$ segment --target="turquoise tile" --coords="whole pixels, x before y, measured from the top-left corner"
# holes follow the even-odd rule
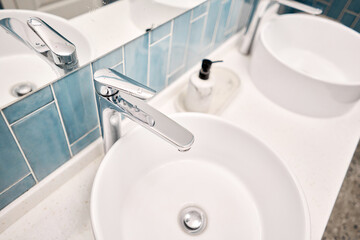
[[[170,34],[171,28],[171,21],[168,22],[156,28],[150,32],[150,44],[152,44],[157,41],[161,39]]]
[[[38,180],[42,179],[52,172],[64,163],[70,158],[70,155],[58,112],[57,111],[55,103],[53,103],[36,112],[26,117],[15,123],[12,128],[26,157]]]
[[[222,4],[221,11],[221,13],[217,31],[216,36],[215,45],[217,46],[225,40],[225,29],[228,17],[231,4],[231,1],[229,0]]]
[[[31,94],[17,102],[3,109],[3,111],[10,124],[29,114],[30,113],[47,104],[54,100],[52,94],[51,90],[49,86],[46,87],[38,91]]]
[[[92,78],[90,64],[77,71],[54,83],[53,84],[54,91],[59,105],[60,112],[64,122],[65,127],[70,144],[72,143],[91,130],[98,125],[97,115]]]
[[[232,0],[230,14],[229,19],[226,28],[226,30],[224,31],[228,32],[234,30],[238,23],[239,17],[239,13],[240,13],[243,2],[243,0]]]
[[[18,183],[5,192],[0,195],[0,210],[7,206],[9,204],[17,198],[27,191],[33,186],[36,184],[36,183],[31,174],[23,179]]]
[[[109,53],[92,63],[92,65],[94,72],[97,70],[104,68],[110,68],[118,64],[123,61],[122,51],[122,47],[119,48]]]
[[[352,0],[350,4],[347,9],[356,13],[360,13],[360,1],[358,0]]]
[[[356,16],[349,13],[345,13],[342,18],[341,20],[341,24],[342,23],[347,26],[350,27],[356,18]]]
[[[190,24],[191,11],[189,11],[174,19],[174,24],[173,28],[171,50],[169,66],[169,73],[172,73],[183,65],[184,65],[186,50],[186,45],[188,40]]]
[[[212,42],[214,36],[214,32],[218,18],[220,10],[221,2],[221,0],[211,0],[210,2],[210,6],[207,18],[207,21],[206,25],[203,40],[203,44],[205,47],[209,46]]]
[[[203,29],[204,27],[205,17],[200,18],[191,24],[191,30],[188,48],[187,55],[187,68],[189,68],[195,64],[195,63],[201,59],[202,46],[201,41]]]
[[[185,66],[179,69],[170,76],[168,78],[168,85],[169,85],[173,83],[180,77],[181,77],[182,74],[186,72],[186,70]]]
[[[192,19],[195,19],[200,16],[206,13],[208,6],[208,1],[205,1],[205,2],[199,5],[193,9],[193,14]]]
[[[1,114],[0,116],[0,192],[1,192],[10,186],[30,172],[24,159],[11,133]]]
[[[169,51],[170,37],[168,37],[150,47],[150,63],[149,68],[150,66],[149,77],[149,87],[157,91],[159,91],[163,89],[166,85],[167,69],[168,55]]]
[[[149,37],[148,33],[147,33],[125,45],[124,49],[125,53],[125,72],[127,76],[137,81],[142,84],[147,85],[148,58]]]
[[[72,152],[74,155],[78,153],[83,149],[100,137],[100,135],[99,128],[97,128],[93,130],[85,136],[72,145],[71,148]]]
[[[346,4],[348,0],[337,0],[333,1],[331,6],[327,14],[330,17],[336,19],[338,19],[339,16]]]
[[[117,71],[118,72],[123,73],[123,63],[120,64],[113,67],[111,68]]]
[[[359,19],[354,28],[354,30],[360,33],[360,21]]]

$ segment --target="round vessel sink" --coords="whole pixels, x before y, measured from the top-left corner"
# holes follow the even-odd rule
[[[250,71],[254,84],[264,95],[277,104],[293,112],[316,117],[331,117],[340,115],[348,111],[360,97],[360,34],[334,21],[321,17],[302,14],[286,14],[271,20],[263,27],[254,45],[250,66]]]
[[[233,239],[262,240],[310,240],[309,216],[305,198],[297,183],[285,163],[263,143],[247,132],[217,117],[196,113],[173,114],[173,119],[192,132],[196,138],[193,146],[188,152],[179,152],[174,147],[143,128],[136,129],[117,142],[106,155],[97,173],[92,190],[91,203],[91,217],[94,233],[97,240],[113,239],[126,240],[138,240],[201,239],[206,240]]]

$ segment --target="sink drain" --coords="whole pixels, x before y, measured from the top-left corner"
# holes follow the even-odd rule
[[[207,220],[205,212],[201,209],[197,207],[186,207],[180,212],[179,217],[179,221],[182,228],[186,233],[193,235],[202,233],[205,229],[206,228]]]
[[[16,97],[21,97],[31,92],[35,89],[35,85],[31,83],[27,82],[28,83],[20,83],[12,87],[11,94]]]

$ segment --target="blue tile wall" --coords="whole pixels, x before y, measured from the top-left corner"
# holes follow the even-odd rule
[[[167,71],[168,64],[167,66],[168,60],[169,50],[170,36],[169,36],[152,46],[150,46],[150,52],[149,75],[149,86],[153,89],[157,91],[158,91],[162,90],[166,85]]]
[[[4,118],[0,114],[0,177],[1,175],[0,182],[0,193],[15,183],[26,175],[30,173],[26,163],[16,143],[11,134],[10,129],[6,124]]]
[[[168,22],[160,26],[152,31],[151,30],[150,39],[150,44],[154,44],[157,40],[158,41],[163,38],[170,34],[171,28],[171,22]]]
[[[96,139],[100,137],[100,132],[99,127],[96,127],[96,128],[84,136],[71,146],[72,153],[75,154],[79,153],[80,151],[86,147],[91,143],[96,140]]]
[[[173,25],[172,40],[169,66],[169,70],[168,74],[173,74],[181,69],[184,69],[185,60],[186,52],[186,47],[188,43],[188,37],[190,28],[190,24],[189,24],[191,16],[191,11],[189,11],[173,20]]]
[[[316,7],[323,9],[323,14],[342,23],[351,28],[352,28],[360,33],[360,0],[297,0],[297,1]]]
[[[208,2],[205,2],[201,4],[193,9],[193,14],[192,19],[195,19],[199,17],[207,12]]]
[[[11,124],[16,121],[32,112],[37,109],[49,103],[54,100],[49,86],[46,87],[40,90],[35,94],[30,95],[26,97],[21,101],[15,103],[3,109],[3,111],[5,114],[10,124]]]
[[[69,75],[53,84],[54,91],[57,98],[58,103],[70,144],[74,143],[79,138],[93,129],[98,125],[97,115],[95,99],[92,83],[92,77],[90,65],[89,65]]]
[[[0,209],[4,208],[6,206],[17,198],[28,190],[33,186],[36,184],[36,183],[32,175],[28,175],[7,191],[1,194],[0,197]]]
[[[172,83],[182,74],[234,34],[244,25],[248,19],[255,0],[208,0],[200,5],[169,21],[122,46],[76,71],[0,110],[0,209],[5,207],[28,190],[65,163],[94,141],[100,137],[100,127],[97,111],[100,101],[95,97],[92,75],[96,70],[103,68],[112,68],[136,80],[141,83],[160,91]],[[351,9],[358,9],[357,4],[351,5]]]
[[[97,60],[92,64],[93,70],[95,72],[100,69],[104,68],[108,68],[113,67],[117,65],[121,62],[123,62],[123,56],[122,47],[111,52],[105,56]]]
[[[191,29],[190,33],[189,40],[187,55],[187,68],[189,68],[193,65],[201,58],[202,44],[202,35],[206,18],[204,15],[203,17],[199,18],[195,21],[191,23]]]
[[[125,74],[131,78],[145,85],[147,85],[148,62],[149,39],[149,34],[147,33],[141,36],[134,40],[124,46],[125,56],[125,70],[126,68]]]
[[[21,146],[24,153],[32,168],[34,173],[39,181],[71,158],[65,135],[62,129],[60,118],[54,102],[51,104],[28,116],[15,123],[12,128]]]

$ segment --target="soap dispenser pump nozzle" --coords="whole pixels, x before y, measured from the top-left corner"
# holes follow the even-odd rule
[[[223,62],[222,60],[216,61],[212,61],[208,59],[203,59],[202,64],[202,66],[199,73],[199,78],[203,80],[208,80],[210,75],[210,70],[212,63]]]

